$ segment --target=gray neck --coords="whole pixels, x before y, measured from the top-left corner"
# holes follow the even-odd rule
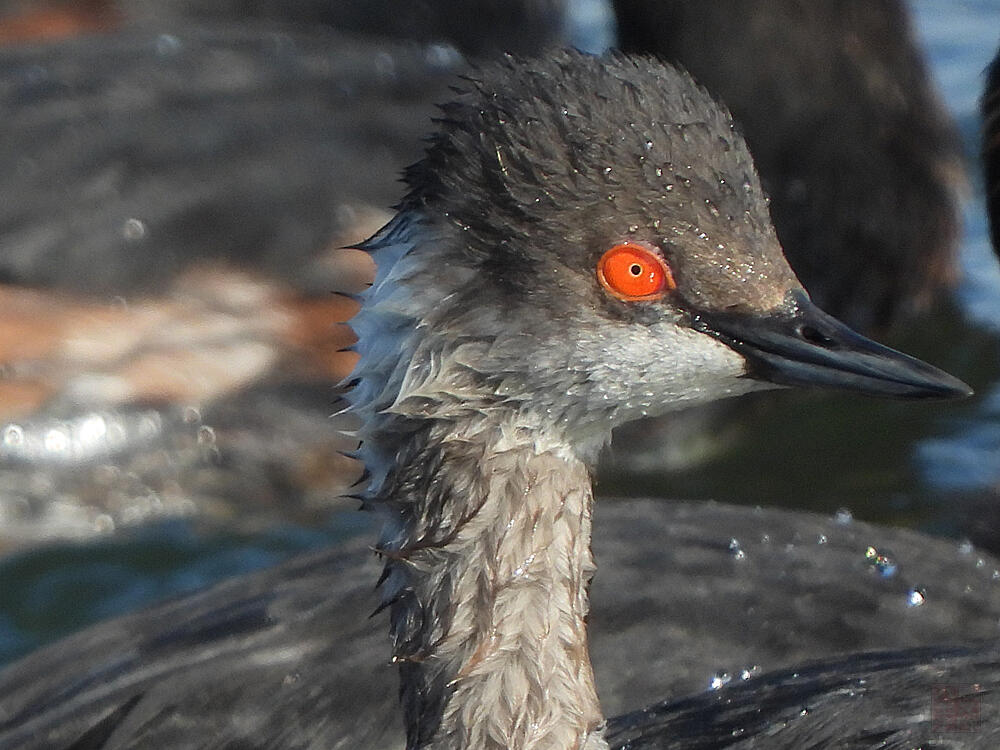
[[[592,494],[586,466],[557,445],[539,444],[534,429],[482,420],[425,425],[407,438],[415,453],[388,478],[380,493],[396,515],[383,548],[389,559],[385,592],[390,604],[395,660],[400,663],[409,748],[445,748],[573,750],[604,746],[598,734],[603,720],[596,694],[587,646],[588,587],[594,568],[590,547]]]

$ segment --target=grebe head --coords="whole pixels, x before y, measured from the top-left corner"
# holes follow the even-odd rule
[[[410,291],[391,308],[415,320],[422,333],[406,375],[413,408],[421,398],[462,402],[469,408],[514,407],[562,430],[573,443],[628,420],[773,385],[821,385],[900,397],[940,397],[969,393],[964,384],[913,359],[868,342],[814,307],[783,257],[749,153],[728,114],[683,72],[645,59],[596,59],[564,52],[548,60],[523,64],[510,60],[480,71],[456,101],[446,106],[426,158],[407,172],[410,192],[395,223],[370,243],[375,249],[392,246],[372,297],[387,278]],[[452,393],[429,394],[422,388],[447,370]],[[411,249],[400,251],[402,235]]]

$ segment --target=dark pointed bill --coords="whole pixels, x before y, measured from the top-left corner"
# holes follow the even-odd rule
[[[973,390],[962,381],[922,361],[871,341],[819,309],[801,293],[796,293],[787,309],[764,316],[755,316],[744,313],[700,313],[693,323],[698,330],[715,336],[747,358],[749,376],[785,385],[824,387],[904,399],[938,399],[970,396]]]

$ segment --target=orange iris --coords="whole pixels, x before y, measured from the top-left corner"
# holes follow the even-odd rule
[[[614,296],[625,301],[639,301],[660,299],[668,292],[676,287],[669,266],[657,253],[640,244],[627,242],[616,245],[604,253],[598,262],[597,271],[598,278],[603,287]]]

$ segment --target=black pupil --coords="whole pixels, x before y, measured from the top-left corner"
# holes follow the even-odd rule
[[[642,273],[642,269],[641,265],[637,263],[633,263],[630,267],[630,273],[635,277],[639,277]]]

